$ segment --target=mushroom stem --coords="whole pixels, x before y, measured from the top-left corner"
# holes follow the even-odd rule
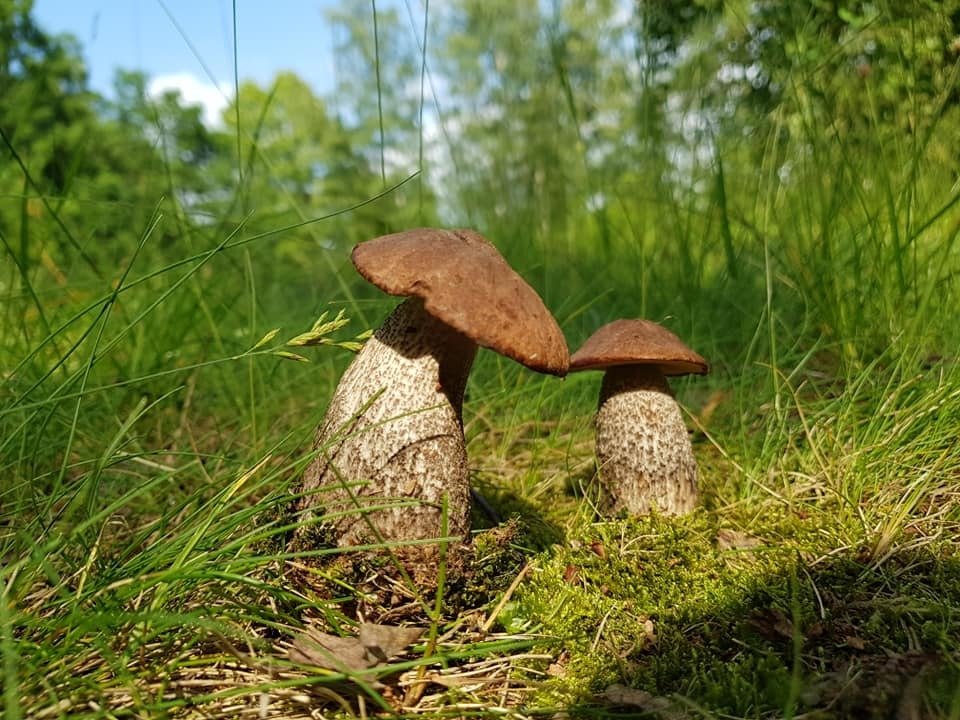
[[[596,421],[596,446],[602,490],[611,511],[625,510],[631,514],[646,514],[654,508],[665,514],[680,514],[691,511],[697,502],[697,468],[687,430],[679,408],[661,370],[655,365],[622,365],[607,368],[603,378]]]
[[[299,505],[304,521],[314,516],[321,505],[325,514],[346,513],[323,525],[332,530],[337,545],[346,546],[370,542],[435,538],[442,535],[442,508],[446,501],[448,534],[466,536],[469,530],[469,481],[462,421],[462,402],[466,382],[478,345],[425,311],[422,300],[412,297],[399,305],[370,339],[345,372],[333,396],[314,444],[320,454],[305,473]],[[357,507],[379,506],[410,499],[412,504],[359,512]],[[294,541],[304,536],[311,524],[301,522]]]

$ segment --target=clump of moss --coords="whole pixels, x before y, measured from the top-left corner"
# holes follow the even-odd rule
[[[639,688],[655,696],[683,696],[714,710],[744,715],[803,708],[811,710],[838,702],[836,692],[854,693],[854,686],[838,680],[878,666],[889,668],[888,686],[902,689],[909,680],[908,663],[885,665],[879,661],[920,652],[927,661],[926,681],[932,688],[959,660],[960,628],[950,610],[960,602],[960,564],[929,546],[895,553],[880,563],[856,544],[837,553],[836,535],[856,533],[825,514],[810,514],[783,507],[749,519],[749,533],[735,513],[697,513],[685,518],[652,517],[585,524],[570,530],[566,544],[556,544],[536,558],[536,567],[501,620],[507,628],[537,630],[544,648],[556,656],[539,694],[543,704],[589,704],[613,682]]]

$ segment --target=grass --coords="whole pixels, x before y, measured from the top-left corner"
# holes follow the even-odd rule
[[[164,246],[157,237],[186,222],[173,199],[160,200],[133,250],[108,273],[55,272],[68,254],[35,267],[11,267],[4,281],[0,456],[5,480],[0,495],[0,637],[4,717],[310,717],[317,712],[491,716],[646,714],[665,717],[960,717],[960,389],[957,188],[949,173],[911,145],[866,154],[815,124],[801,140],[788,184],[774,180],[781,159],[769,152],[759,174],[730,148],[713,200],[691,189],[658,192],[610,214],[605,243],[588,234],[556,244],[499,232],[494,216],[483,230],[543,293],[574,348],[602,322],[642,314],[666,322],[714,363],[711,376],[676,383],[701,467],[702,507],[686,518],[600,519],[593,510],[592,417],[600,376],[586,373],[559,380],[535,376],[504,359],[482,351],[470,381],[464,416],[474,482],[508,523],[498,528],[478,515],[473,572],[448,577],[439,596],[424,598],[382,567],[329,548],[293,555],[284,552],[288,508],[328,397],[351,354],[339,346],[306,349],[284,345],[325,310],[367,320],[327,330],[337,342],[351,342],[393,304],[357,281],[342,249],[326,250],[304,267],[278,260],[269,243],[288,228],[247,229],[257,218],[189,228],[191,248]],[[403,657],[361,672],[320,671],[291,663],[286,653],[307,622],[349,636],[361,619],[413,617],[430,628],[424,639]],[[61,224],[54,206],[34,217],[22,203],[22,232],[41,237]],[[366,204],[311,220],[300,207],[298,227],[319,227]],[[400,181],[386,198],[416,192]],[[308,355],[311,363],[293,362],[281,353]]]

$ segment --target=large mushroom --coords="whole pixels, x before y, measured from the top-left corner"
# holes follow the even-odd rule
[[[321,505],[329,520],[324,523],[340,547],[382,540],[407,541],[441,537],[443,506],[447,513],[446,533],[465,537],[469,530],[469,480],[461,411],[465,385],[479,344],[496,351],[536,371],[561,376],[567,372],[570,356],[562,332],[538,295],[507,263],[492,244],[474,231],[421,228],[380,237],[355,246],[351,261],[364,278],[390,295],[407,296],[371,337],[343,375],[316,436],[318,456],[305,472],[299,508],[306,522]],[[294,537],[302,544],[310,523],[303,522]]]
[[[682,514],[690,511],[697,502],[697,467],[684,421],[665,376],[708,373],[708,363],[670,331],[658,324],[647,320],[622,319],[610,323],[597,330],[571,358],[570,371],[604,369],[596,421],[596,450],[604,504],[611,513],[624,510],[633,515],[646,514],[655,508],[665,514]]]

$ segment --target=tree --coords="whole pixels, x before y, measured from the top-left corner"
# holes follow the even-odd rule
[[[52,36],[42,31],[31,18],[32,0],[4,0],[0,5],[0,98],[0,126],[9,144],[24,151],[20,156],[28,166],[37,185],[48,192],[61,193],[67,188],[75,170],[73,160],[87,140],[85,130],[94,119],[92,94],[87,88],[87,76],[76,41],[71,36]]]
[[[795,134],[801,133],[805,116],[820,115],[831,131],[857,143],[881,131],[919,133],[949,115],[955,116],[960,93],[957,88],[960,26],[960,1],[922,0],[918,2],[814,0],[786,3],[773,0],[729,4],[722,13],[710,14],[713,41],[703,42],[707,34],[691,28],[686,40],[688,64],[700,68],[699,77],[710,78],[703,91],[711,112],[718,121],[740,132],[745,127],[764,126],[776,109],[777,121]]]
[[[382,233],[392,225],[402,226],[410,221],[411,208],[404,193],[396,193],[347,214],[333,215],[376,196],[383,189],[379,173],[372,167],[369,146],[362,145],[362,135],[331,115],[325,102],[294,73],[280,73],[266,90],[250,82],[240,85],[239,102],[240,127],[236,126],[237,108],[233,102],[223,111],[226,131],[220,135],[221,155],[220,180],[223,187],[237,186],[239,194],[237,212],[256,211],[251,229],[268,230],[331,214],[333,218],[287,233],[277,242],[277,251],[309,266],[318,244],[322,250],[342,249]]]

